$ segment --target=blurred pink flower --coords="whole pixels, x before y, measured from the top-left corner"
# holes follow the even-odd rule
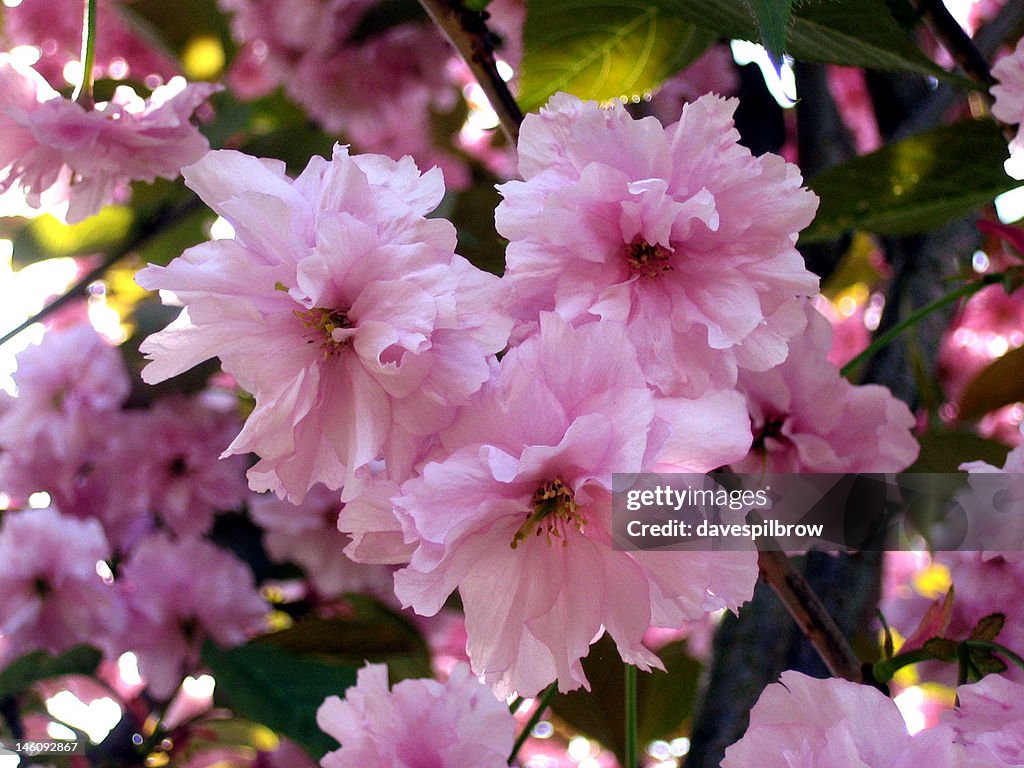
[[[6,6],[2,14],[4,39],[9,47],[28,45],[38,47],[41,57],[34,67],[57,89],[65,88],[64,70],[67,64],[81,60],[82,10],[80,0],[23,0],[16,4]],[[98,4],[97,33],[95,44],[94,77],[122,80],[130,77],[133,81],[150,83],[149,77],[155,75],[165,81],[179,73],[179,67],[171,58],[133,29],[126,17],[132,3],[121,0],[100,0]]]
[[[829,88],[842,119],[852,134],[857,152],[863,154],[872,152],[882,147],[882,140],[870,93],[867,87],[864,69],[832,65],[827,67],[827,79]]]
[[[609,321],[573,328],[552,313],[541,315],[538,333],[504,355],[499,371],[441,438],[450,456],[425,466],[420,476],[407,481],[393,501],[409,541],[418,544],[408,567],[395,574],[395,592],[404,604],[427,616],[436,613],[456,588],[465,608],[469,655],[475,671],[500,693],[535,694],[556,678],[563,692],[588,684],[579,661],[604,629],[612,636],[623,659],[644,669],[662,664],[641,642],[650,626],[676,627],[711,610],[736,607],[749,598],[758,573],[753,552],[682,553],[613,551],[611,544],[611,473],[643,471],[655,461],[666,435],[623,326]],[[711,466],[691,466],[690,471],[707,471]]]
[[[992,113],[995,118],[1010,125],[1018,125],[1024,123],[1024,38],[1020,38],[1013,52],[1000,58],[992,68],[992,76],[999,82],[990,89],[995,100],[992,106]],[[1024,128],[1019,128],[1015,137],[1010,143],[1011,157],[1024,151]]]
[[[138,461],[139,508],[157,516],[178,536],[203,535],[211,527],[215,512],[235,510],[249,496],[245,475],[246,457],[234,456],[220,462],[217,457],[229,444],[238,430],[240,420],[233,410],[216,409],[199,397],[190,399],[175,396],[159,399],[148,412],[128,412],[132,419],[130,428]]]
[[[474,679],[466,664],[455,666],[447,683],[424,679],[403,680],[388,690],[387,669],[384,665],[368,665],[359,671],[357,684],[346,691],[344,701],[336,696],[328,697],[317,712],[317,723],[321,729],[338,740],[342,746],[321,759],[322,768],[415,768],[428,765],[432,768],[506,768],[515,733],[515,722],[505,703],[496,699],[491,691]]]
[[[144,101],[128,86],[119,86],[112,99],[89,110],[57,93],[33,70],[17,64],[7,54],[0,54],[0,128],[5,140],[0,146],[0,194],[17,187],[33,208],[55,208],[67,204],[66,221],[74,223],[93,215],[113,199],[116,187],[138,179],[151,183],[158,177],[175,179],[183,165],[196,161],[208,148],[208,142],[189,121],[190,115],[220,87],[209,83],[187,84],[180,76],[154,90],[150,98]]]
[[[99,522],[77,520],[50,509],[4,512],[0,538],[0,631],[6,640],[5,659],[9,661],[30,650],[41,649],[56,654],[82,642],[106,648],[111,646],[114,635],[121,631],[125,617],[124,607],[115,588],[102,580],[96,565],[110,556],[110,549]]]
[[[787,361],[766,372],[744,371],[740,377],[740,387],[748,399],[754,436],[753,448],[744,460],[733,464],[734,469],[743,472],[895,472],[907,468],[916,458],[920,448],[910,431],[916,423],[908,407],[880,385],[855,386],[841,376],[838,369],[825,358],[830,348],[831,329],[827,321],[807,302],[807,331],[791,342]]]
[[[334,597],[347,592],[365,593],[382,597],[393,597],[392,568],[356,563],[343,552],[350,539],[338,531],[338,518],[342,505],[339,491],[331,491],[319,484],[310,490],[302,504],[295,505],[270,495],[252,498],[249,509],[253,520],[264,529],[264,545],[272,560],[279,562],[291,561],[303,567],[308,579],[323,597]]]
[[[1011,681],[1000,675],[987,675],[978,683],[958,687],[957,692],[959,703],[958,709],[945,715],[943,720],[954,728],[957,742],[993,760],[987,763],[995,768],[1002,766],[1024,766],[1024,685]]]
[[[519,143],[519,169],[525,181],[510,181],[499,188],[504,198],[495,212],[498,231],[509,240],[505,280],[520,339],[535,326],[538,313],[550,309],[577,325],[601,319],[626,323],[648,381],[667,395],[699,396],[709,388],[734,386],[738,368],[765,370],[785,360],[788,340],[802,330],[804,321],[796,296],[816,294],[818,282],[794,247],[798,231],[812,221],[817,197],[802,187],[798,169],[772,154],[754,158],[738,141],[731,117],[737,103],[709,94],[685,106],[678,124],[665,128],[654,118],[633,120],[620,103],[606,109],[565,94],[555,94],[540,114],[526,116]]]
[[[992,765],[981,754],[954,743],[953,730],[949,725],[940,725],[911,737],[895,703],[875,688],[838,679],[815,679],[794,671],[782,672],[780,682],[766,687],[750,713],[750,724],[744,736],[727,750],[721,768],[834,768],[845,766],[860,768],[917,768],[922,765],[938,768],[979,768]]]
[[[174,693],[184,678],[198,666],[200,649],[204,640],[210,638],[222,647],[244,643],[250,635],[265,628],[265,618],[270,608],[256,590],[253,575],[246,565],[229,552],[203,540],[193,539],[173,540],[158,532],[136,546],[122,567],[119,582],[123,584],[130,611],[130,622],[121,640],[122,651],[132,651],[137,655],[140,672],[155,697],[166,700]]]
[[[409,157],[397,162],[378,155],[350,157],[345,148],[336,146],[332,162],[316,156],[294,182],[285,175],[283,163],[218,150],[184,171],[187,183],[236,228],[236,237],[195,246],[167,267],[150,266],[136,278],[146,288],[172,290],[187,308],[169,328],[147,339],[141,347],[153,360],[142,375],[150,383],[176,375],[209,357],[219,356],[225,370],[256,398],[255,409],[226,454],[255,452],[261,459],[249,472],[250,486],[299,502],[316,481],[357,496],[357,471],[384,457],[394,478],[406,477],[425,440],[452,421],[455,410],[489,377],[489,357],[504,347],[509,323],[493,309],[497,280],[454,254],[455,229],[447,220],[423,218],[439,203],[444,191],[440,171],[421,174]]]
[[[232,68],[230,78],[255,96],[278,84],[327,132],[343,136],[361,151],[384,154],[396,159],[410,154],[421,167],[441,166],[449,188],[462,188],[470,182],[466,164],[436,143],[432,135],[431,113],[451,111],[459,98],[458,91],[448,75],[445,62],[453,57],[452,49],[434,25],[412,20],[357,34],[363,17],[375,4],[370,0],[221,0],[220,5],[233,14],[232,27],[236,39],[243,43],[242,54]]]
[[[706,93],[713,93],[722,96],[733,96],[739,88],[740,78],[729,45],[724,43],[711,45],[703,54],[681,71],[664,82],[651,96],[648,110],[665,125],[671,125],[679,119],[680,111],[684,103],[694,101]]]
[[[89,325],[79,325],[69,329],[47,332],[40,344],[28,347],[17,355],[18,370],[13,374],[17,396],[0,395],[9,404],[0,414],[0,447],[12,452],[28,449],[37,438],[44,442],[56,457],[68,456],[80,451],[92,426],[91,422],[118,411],[129,395],[131,385],[126,367],[118,350],[106,341]]]

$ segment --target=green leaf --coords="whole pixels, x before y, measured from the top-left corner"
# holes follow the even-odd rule
[[[787,28],[790,18],[793,0],[747,0],[756,18],[762,42],[777,66],[781,63],[782,55],[784,51],[787,33]]]
[[[44,651],[35,651],[22,656],[6,666],[0,674],[0,697],[20,694],[38,681],[66,675],[93,675],[102,659],[102,653],[96,649],[86,645],[79,645],[57,656],[53,656]]]
[[[965,431],[946,431],[930,430],[919,438],[921,450],[918,460],[906,471],[912,473],[956,473],[960,464],[970,461],[980,460],[1002,467],[1009,449],[1006,445],[993,440],[982,438],[973,433]]]
[[[622,759],[624,728],[624,666],[612,640],[606,635],[591,647],[590,653],[583,661],[584,670],[591,684],[591,693],[581,690],[554,696],[551,706],[556,716],[576,730],[600,742]],[[686,653],[686,642],[673,642],[658,651],[667,670],[638,675],[639,733],[641,744],[660,739],[670,739],[683,734],[682,726],[691,716],[695,700],[701,665]]]
[[[973,84],[958,76],[949,74],[925,56],[890,13],[885,0],[809,0],[794,6],[787,33],[785,51],[798,60],[813,63],[829,63],[883,70],[910,71],[955,81],[970,88]],[[759,31],[747,5],[739,0],[651,0],[659,7],[691,22],[713,30],[718,36],[755,41],[759,40]]]
[[[1004,626],[1006,621],[1006,614],[997,612],[985,616],[979,620],[970,633],[969,639],[975,640],[994,641]]]
[[[970,659],[983,675],[1002,673],[1008,669],[1007,664],[1000,658],[996,656],[991,652],[983,649],[972,648],[969,652]]]
[[[606,100],[641,96],[700,55],[714,39],[714,33],[681,18],[672,9],[644,0],[540,0],[529,5],[524,31],[524,52],[521,77],[520,102],[524,110],[537,109],[556,91],[565,91],[586,99]]]
[[[202,659],[216,680],[215,703],[230,709],[240,716],[260,723],[296,741],[316,760],[337,747],[337,743],[318,728],[316,722],[316,711],[329,695],[343,696],[346,689],[356,683],[355,667],[333,665],[265,644],[250,644],[225,650],[208,641],[202,649]]]
[[[32,219],[18,235],[15,241],[15,265],[20,266],[47,258],[99,253],[118,243],[128,234],[134,219],[132,209],[111,205],[103,208],[99,213],[76,224],[65,224],[48,213]]]
[[[958,406],[958,419],[971,420],[979,418],[985,414],[1009,404],[1024,400],[1024,346],[1009,351],[984,368],[969,382],[961,396]]]
[[[835,238],[853,228],[882,234],[903,235],[926,231],[963,216],[1002,193],[1018,185],[1003,172],[1002,164],[1007,155],[1006,143],[995,123],[988,120],[969,120],[939,128],[901,141],[818,174],[808,181],[808,186],[819,195],[821,202],[814,222],[801,235],[801,244]]]
[[[263,636],[254,642],[273,646],[292,653],[301,654],[327,662],[358,668],[367,662],[386,663],[389,668],[389,677],[392,683],[409,678],[431,676],[430,655],[426,642],[416,627],[404,617],[365,596],[352,595],[347,598],[350,609],[345,616],[305,619],[287,629]]]

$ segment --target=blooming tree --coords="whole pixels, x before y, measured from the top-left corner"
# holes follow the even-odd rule
[[[69,766],[625,766],[1007,766],[1024,764],[1021,502],[1024,235],[1012,210],[1024,119],[1024,8],[1016,3],[641,0],[620,6],[565,0],[157,0],[5,0],[0,16],[0,311],[6,326],[0,346],[0,742],[22,760]],[[691,478],[715,498],[722,531],[750,530],[773,473],[933,477],[953,509],[985,519],[949,546],[962,521],[925,494],[887,552],[782,552],[774,540],[629,546],[620,527],[624,499],[662,498],[666,479]],[[871,511],[857,508],[842,522],[856,528]]]

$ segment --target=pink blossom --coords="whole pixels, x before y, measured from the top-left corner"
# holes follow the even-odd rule
[[[249,495],[245,477],[246,460],[241,456],[234,456],[220,462],[216,459],[232,440],[239,426],[239,419],[233,411],[218,410],[199,398],[190,399],[171,397],[159,400],[149,412],[134,412],[130,427],[138,463],[139,508],[157,516],[178,536],[203,535],[211,527],[215,512],[237,509]]]
[[[0,630],[7,642],[5,652],[9,660],[35,648],[58,653],[80,643],[108,646],[113,635],[121,630],[125,617],[124,608],[114,587],[103,580],[97,571],[97,564],[110,556],[110,548],[98,521],[80,521],[49,509],[5,513],[0,535]]]
[[[837,309],[823,294],[812,300],[812,304],[829,322],[832,327],[832,337],[828,355],[829,362],[840,368],[869,346],[871,336],[865,321],[867,308],[864,303],[858,304],[847,314]]]
[[[318,727],[341,742],[341,748],[327,754],[321,761],[323,768],[411,768],[428,765],[432,768],[505,768],[514,740],[515,724],[508,708],[472,676],[465,664],[456,667],[446,683],[423,679],[403,680],[388,690],[387,669],[384,665],[368,665],[359,671],[357,684],[346,691],[344,701],[336,696],[328,697],[317,712]]]
[[[65,87],[64,68],[70,63],[79,61],[81,56],[82,10],[79,0],[25,0],[3,9],[4,39],[10,47],[29,45],[39,48],[41,59],[33,66],[57,89]],[[179,65],[134,30],[124,16],[132,11],[121,8],[127,4],[121,0],[99,0],[93,77],[120,80],[130,77],[134,81],[142,82],[155,75],[165,80],[179,73]]]
[[[59,95],[33,70],[17,64],[7,54],[0,54],[0,131],[5,137],[0,149],[0,194],[17,187],[33,208],[49,208],[67,203],[66,221],[75,223],[93,215],[113,199],[116,187],[138,179],[151,183],[158,177],[176,179],[182,166],[198,159],[208,148],[208,142],[189,121],[192,112],[220,87],[205,83],[188,84],[179,76],[154,90],[150,98],[144,101],[128,86],[118,86],[111,101],[98,104],[91,111]]]
[[[384,597],[392,594],[392,574],[390,568],[353,562],[343,552],[350,539],[338,531],[338,518],[342,505],[339,492],[317,485],[312,488],[301,505],[294,505],[273,496],[255,497],[250,504],[251,517],[264,529],[264,545],[274,562],[290,561],[302,566],[308,579],[323,596],[332,597],[348,592],[363,592]]]
[[[609,321],[574,328],[547,312],[540,317],[539,332],[505,355],[495,376],[440,439],[451,455],[423,467],[421,475],[407,481],[393,502],[409,540],[418,544],[408,567],[395,574],[395,589],[403,604],[426,616],[436,613],[457,588],[465,610],[469,653],[474,670],[501,693],[535,694],[556,678],[562,691],[588,684],[579,661],[604,629],[613,638],[623,659],[646,670],[661,661],[641,643],[649,626],[676,626],[722,607],[734,608],[750,597],[757,571],[753,553],[682,553],[613,551],[611,547],[611,473],[643,471],[654,462],[667,433],[622,325]],[[691,471],[707,471],[711,466],[691,466]]]
[[[441,166],[450,188],[464,187],[469,181],[465,164],[433,142],[430,113],[452,111],[459,94],[447,74],[445,63],[453,54],[448,44],[434,25],[412,22],[400,23],[356,40],[352,37],[365,13],[375,4],[370,0],[221,0],[221,6],[234,14],[232,25],[236,38],[246,45],[240,64],[247,70],[245,79],[258,94],[261,86],[276,82],[329,133],[342,135],[360,150],[384,154],[396,158],[410,154],[421,167]]]
[[[255,409],[226,454],[255,452],[261,459],[248,473],[253,490],[273,490],[297,503],[316,481],[356,496],[356,471],[383,457],[394,477],[405,478],[424,441],[451,421],[455,410],[490,376],[488,357],[504,347],[509,323],[492,309],[497,281],[454,254],[455,230],[446,220],[423,218],[444,195],[440,171],[421,174],[409,157],[397,162],[378,155],[350,157],[345,148],[336,146],[332,162],[315,156],[296,181],[286,177],[283,162],[258,160],[232,151],[213,152],[184,171],[187,183],[234,226],[238,236],[193,247],[167,267],[150,266],[137,275],[144,288],[172,290],[187,308],[173,325],[141,346],[154,361],[142,373],[148,383],[169,378],[216,354],[233,378],[256,397]]]
[[[754,438],[753,448],[747,458],[733,465],[738,471],[759,472],[899,472],[912,463],[920,448],[910,432],[916,423],[910,410],[884,387],[877,385],[856,386],[842,378],[838,370],[826,357],[830,347],[831,329],[827,321],[807,302],[807,332],[790,343],[789,356],[783,364],[764,372],[743,371],[739,385],[748,398]]]
[[[990,89],[995,101],[992,106],[992,115],[1002,122],[1013,125],[1024,123],[1024,37],[1017,42],[1015,50],[999,59],[992,68],[992,75],[999,82]],[[1011,156],[1015,156],[1024,150],[1024,130],[1019,129],[1015,137],[1010,143]]]
[[[817,278],[808,271],[794,245],[798,231],[810,222],[816,208],[816,196],[802,188],[798,170],[773,154],[755,158],[740,144],[731,119],[737,102],[707,95],[685,106],[679,122],[665,129],[654,117],[634,121],[619,103],[608,109],[558,93],[539,114],[526,117],[519,142],[519,169],[525,181],[510,181],[499,188],[504,198],[496,210],[496,227],[509,241],[506,280],[519,338],[533,328],[539,311],[553,310],[576,325],[601,319],[625,322],[649,382],[668,395],[698,396],[711,386],[734,386],[738,368],[764,370],[784,360],[789,338],[803,330],[804,319],[795,296],[817,293]]]
[[[828,66],[827,71],[828,86],[843,121],[852,133],[857,153],[864,154],[872,152],[882,147],[882,140],[870,93],[868,89],[864,70],[852,67]]]
[[[44,441],[56,457],[71,455],[81,448],[91,427],[90,422],[120,409],[130,392],[130,381],[120,353],[87,324],[62,331],[52,331],[46,334],[40,344],[27,348],[17,355],[18,370],[13,376],[18,394],[0,416],[0,447],[12,451],[27,448],[37,438]]]
[[[678,120],[682,105],[686,102],[694,101],[704,94],[713,93],[723,96],[730,96],[735,94],[739,88],[740,80],[729,45],[723,43],[713,45],[684,69],[664,82],[653,94],[649,103],[650,113],[657,117],[664,125],[671,125]]]
[[[855,768],[916,768],[924,764],[937,768],[979,768],[992,765],[983,755],[954,743],[953,730],[947,725],[940,725],[911,737],[895,703],[875,688],[838,679],[819,680],[791,670],[782,674],[780,681],[765,688],[750,714],[750,724],[744,736],[726,750],[722,768],[833,768],[840,766]]]
[[[990,765],[999,766],[1024,766],[1024,705],[1024,686],[999,675],[987,675],[978,683],[958,687],[957,692],[959,706],[957,710],[946,714],[944,721],[953,727],[958,742],[994,760]]]
[[[195,539],[171,540],[163,534],[155,534],[141,542],[132,552],[121,571],[132,618],[122,640],[122,648],[136,652],[140,670],[154,696],[165,700],[173,694],[185,676],[198,666],[201,645],[207,637],[224,647],[244,643],[250,634],[262,629],[269,607],[256,591],[253,575],[246,565],[228,552],[206,541]]]

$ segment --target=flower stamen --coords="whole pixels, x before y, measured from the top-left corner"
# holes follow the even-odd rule
[[[659,244],[650,244],[638,236],[626,247],[626,258],[631,272],[635,275],[647,278],[654,278],[665,272],[672,271],[673,268],[669,260],[672,253],[671,249]]]
[[[528,515],[526,520],[513,537],[511,548],[516,549],[520,543],[528,538],[532,533],[537,536],[546,533],[549,543],[552,537],[561,538],[563,546],[568,546],[565,526],[570,525],[582,532],[585,521],[575,500],[572,489],[565,485],[561,478],[557,477],[541,484],[531,498],[532,511]]]
[[[315,307],[309,310],[301,311],[297,310],[293,313],[300,319],[305,327],[312,332],[312,338],[308,339],[306,343],[316,343],[319,339],[324,357],[328,358],[336,354],[349,343],[348,337],[338,340],[333,336],[333,331],[337,329],[350,329],[354,327],[345,311]]]

